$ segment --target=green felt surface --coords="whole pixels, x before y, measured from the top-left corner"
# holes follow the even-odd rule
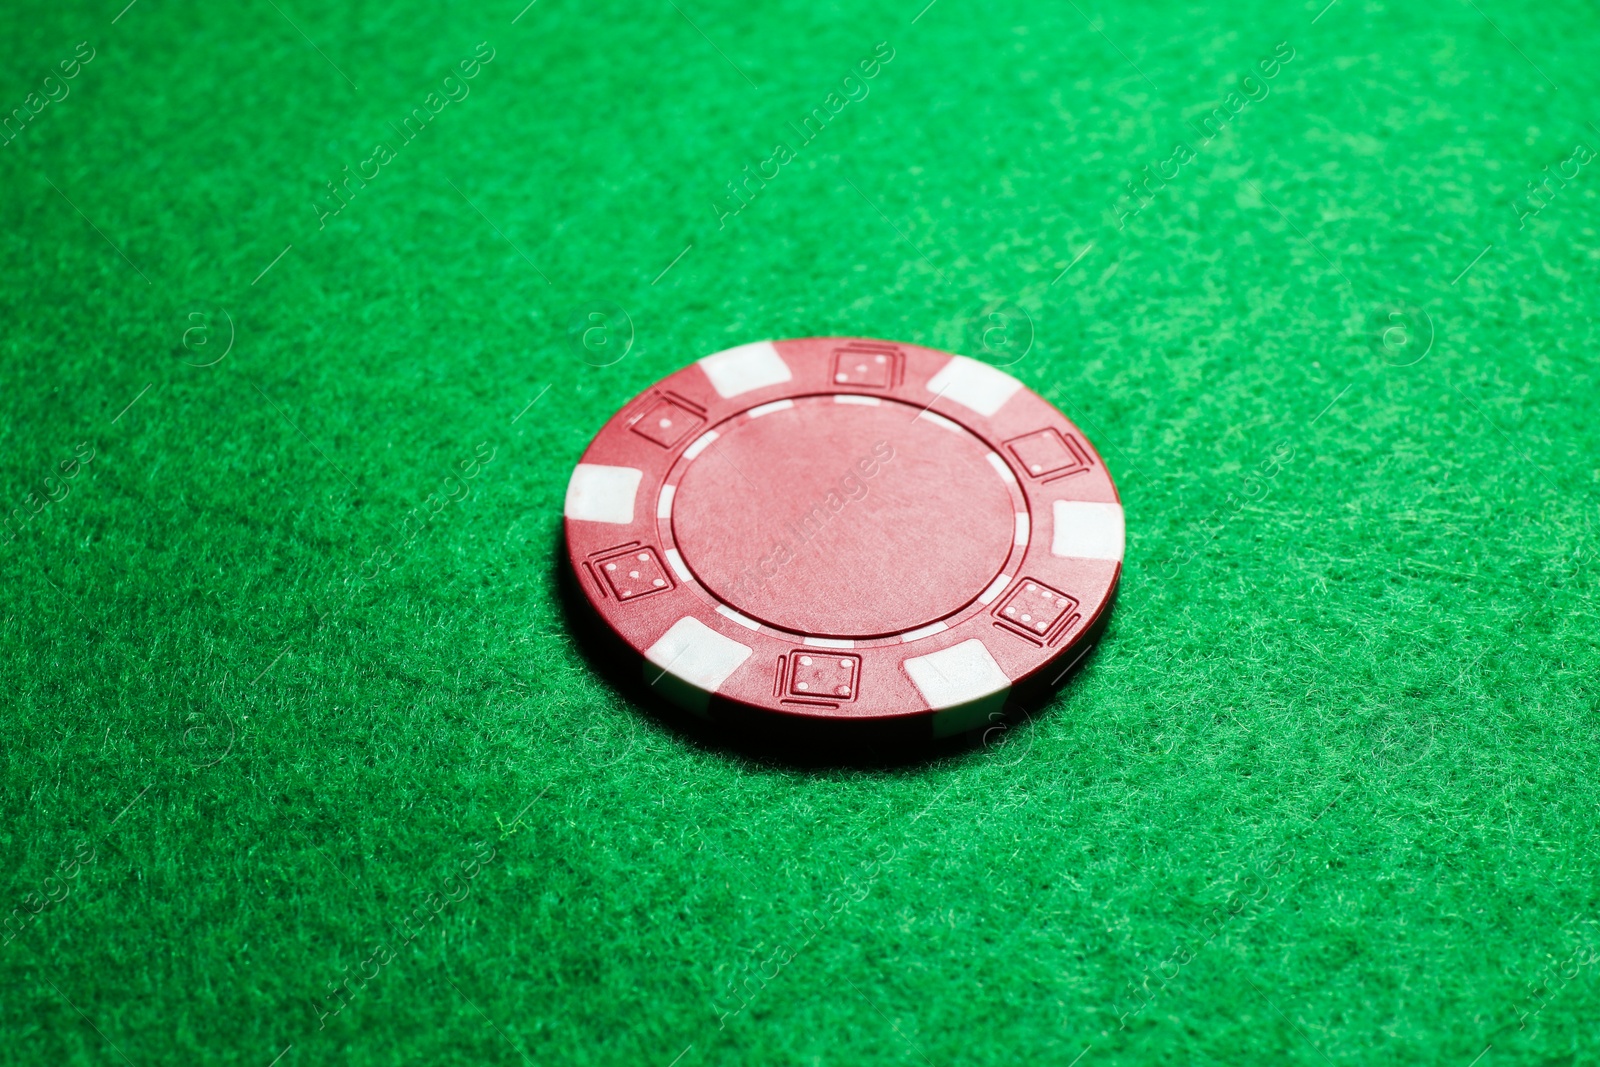
[[[636,4],[213,3],[24,3],[0,15],[0,108],[11,114],[83,40],[95,57],[0,150],[0,487],[17,536],[0,547],[0,915],[0,1062],[36,1064],[695,1064],[1600,1063],[1596,768],[1597,209],[1596,12],[1583,3],[1090,3]],[[1100,649],[1042,714],[968,752],[894,769],[787,767],[690,738],[640,711],[573,646],[556,581],[563,487],[587,439],[626,398],[695,357],[748,340],[824,334],[883,336],[998,360],[1081,423],[1107,459],[1128,512],[1122,596]],[[894,58],[743,210],[718,220],[725,183],[758,166],[880,41]],[[627,312],[633,342],[614,365],[568,344],[568,319],[603,301]],[[407,144],[394,128],[482,43],[494,58]],[[1293,56],[1208,140],[1193,128],[1283,41]],[[338,215],[319,220],[316,198],[385,140],[400,146]],[[1124,182],[1178,170],[1135,214]],[[443,496],[451,472],[472,474],[465,500]],[[1011,332],[979,342],[992,307]],[[1565,168],[1535,203],[1526,184]]]

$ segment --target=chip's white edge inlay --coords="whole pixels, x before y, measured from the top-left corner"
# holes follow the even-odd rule
[[[568,519],[626,525],[633,522],[635,497],[644,472],[636,468],[579,463],[574,468],[565,497],[564,514]]]
[[[746,413],[749,418],[757,418],[777,411],[795,407],[793,401],[786,399],[755,407],[751,409]]]
[[[716,611],[743,626],[752,630],[759,630],[760,624],[756,621],[747,617],[728,606],[720,604],[716,606]]]
[[[1029,514],[1024,512],[1015,512],[1016,528],[1014,543],[1018,546],[1025,546],[1029,543],[1030,527]]]
[[[907,674],[933,710],[937,710],[973,702],[1009,691],[1010,681],[982,641],[974,638],[924,656],[909,658],[902,662]]]
[[[715,692],[745,661],[753,652],[752,648],[715,631],[692,616],[685,616],[672,625],[645,653],[646,659],[663,670],[707,692]]]
[[[726,399],[754,390],[784,383],[792,380],[792,372],[770,341],[762,341],[736,347],[701,358],[697,362],[719,395]]]
[[[909,643],[934,634],[947,630],[948,626],[942,622],[936,622],[924,627],[903,633],[900,640],[904,643]]]
[[[693,460],[706,448],[710,446],[720,435],[717,431],[708,431],[691,444],[684,452],[684,459]]]
[[[674,548],[668,548],[664,553],[668,560],[670,565],[681,581],[689,583],[694,581],[693,575],[686,566],[679,552]]]
[[[1012,576],[1002,573],[979,597],[980,602],[984,604],[992,603],[1007,587],[1012,580]]]
[[[675,485],[668,484],[663,486],[658,499],[657,515],[658,519],[665,519],[670,517],[675,490]]]
[[[997,454],[991,451],[987,453],[985,457],[1005,481],[1013,485],[1018,484],[1015,476],[1007,463]]]
[[[855,647],[855,641],[847,639],[831,639],[807,636],[803,639],[803,643],[810,646],[830,648],[849,649]]]
[[[881,402],[879,398],[854,394],[834,394],[835,403],[848,404],[854,404],[866,406],[879,406]]]
[[[1125,546],[1124,512],[1120,504],[1058,500],[1053,503],[1051,553],[1058,557],[1120,561],[1124,558]]]
[[[1023,385],[1018,380],[982,362],[957,355],[928,381],[927,387],[930,392],[961,404],[987,417],[992,417]]]
[[[945,429],[953,432],[964,433],[964,428],[958,424],[931,411],[923,411],[919,417],[928,420]]]

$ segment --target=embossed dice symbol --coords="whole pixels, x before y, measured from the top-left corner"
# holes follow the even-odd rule
[[[995,614],[1001,622],[1034,638],[1041,638],[1050,633],[1065,619],[1069,620],[1078,604],[1074,598],[1032,580],[1023,580],[996,610]]]
[[[1090,463],[1080,444],[1068,435],[1063,435],[1052,427],[1007,442],[1008,447],[1020,464],[1034,477],[1051,480],[1088,470]]]
[[[666,589],[670,586],[670,582],[653,548],[632,549],[600,561],[598,565],[608,585],[619,600],[630,600],[649,593]]]
[[[836,380],[842,383],[847,383],[854,377],[856,381],[866,382],[870,380],[868,375],[882,378],[884,369],[880,366],[875,368],[868,363],[880,365],[887,363],[887,358],[883,355],[868,356],[861,355],[860,360],[849,367],[845,362],[841,360],[841,369],[836,375]],[[874,368],[878,373],[873,375]]]
[[[792,695],[837,699],[851,699],[856,695],[860,661],[858,656],[833,654],[825,655],[814,652],[797,651],[793,654],[790,681],[790,691]]]
[[[860,387],[887,389],[895,384],[899,356],[893,349],[875,350],[868,348],[848,347],[837,351],[833,363],[833,378],[836,383]]]
[[[671,448],[687,438],[704,420],[674,398],[664,396],[657,399],[644,413],[632,422],[634,432],[665,448]]]

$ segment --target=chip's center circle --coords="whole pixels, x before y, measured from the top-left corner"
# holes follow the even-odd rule
[[[906,633],[940,621],[980,596],[1000,574],[1017,538],[1016,503],[986,443],[956,424],[895,401],[827,395],[801,398],[729,420],[684,469],[671,506],[672,536],[686,565],[712,594],[740,613],[775,627],[813,636],[857,638]]]

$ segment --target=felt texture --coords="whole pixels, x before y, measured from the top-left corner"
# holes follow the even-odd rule
[[[1595,148],[1597,15],[1583,3],[967,3],[503,3],[16,3],[0,14],[0,111],[30,114],[0,154],[0,489],[6,494],[0,623],[0,1047],[7,1062],[35,1064],[1164,1063],[1596,1063],[1600,1056],[1600,896],[1595,845],[1597,376],[1597,174],[1575,147]],[[1040,713],[961,749],[900,765],[820,766],[766,758],[656,717],[575,642],[558,583],[560,514],[567,475],[591,435],[624,400],[694,357],[756,339],[828,334],[889,338],[959,350],[1004,366],[1080,423],[1111,467],[1127,510],[1128,552],[1120,599],[1099,648]],[[727,182],[775,174],[735,213]],[[94,57],[49,88],[82,40]],[[820,107],[827,124],[807,142],[795,130]]]

